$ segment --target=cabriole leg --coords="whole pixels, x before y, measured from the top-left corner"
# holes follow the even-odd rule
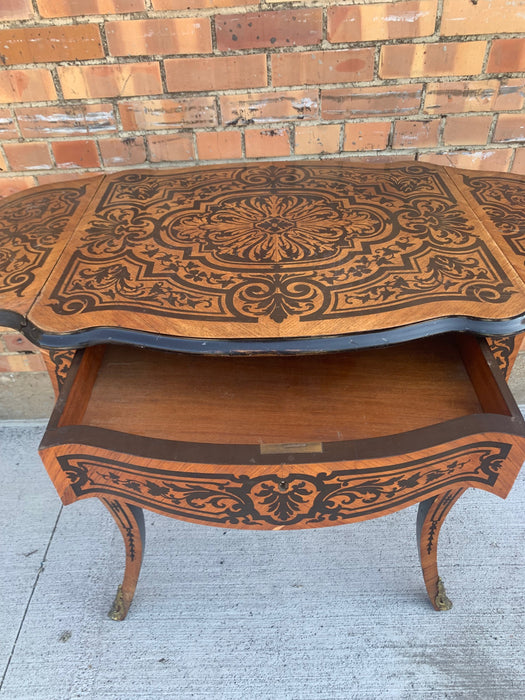
[[[126,560],[123,582],[118,588],[114,603],[109,613],[111,619],[120,621],[125,619],[134,595],[141,567],[145,537],[145,529],[143,512],[141,508],[124,502],[117,499],[100,497],[100,499],[112,515],[122,535],[125,544]]]
[[[417,520],[417,532],[419,552],[423,575],[428,594],[434,608],[439,611],[451,609],[452,604],[448,598],[442,581],[439,575],[437,561],[438,538],[441,527],[449,511],[466,489],[461,488],[449,490],[420,503]]]

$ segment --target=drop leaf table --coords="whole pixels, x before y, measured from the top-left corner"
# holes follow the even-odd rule
[[[424,580],[432,604],[438,611],[451,607],[437,569],[437,537],[448,511],[465,490],[473,486],[506,497],[525,458],[525,424],[505,382],[525,323],[525,177],[466,171],[411,162],[357,166],[338,160],[224,165],[166,170],[127,171],[32,189],[5,199],[0,207],[0,324],[18,329],[43,350],[57,394],[57,402],[40,447],[40,455],[64,504],[97,496],[109,510],[124,537],[126,569],[110,615],[123,620],[133,597],[141,564],[144,539],[143,508],[188,521],[222,527],[277,530],[337,525],[373,518],[419,503],[417,531]]]

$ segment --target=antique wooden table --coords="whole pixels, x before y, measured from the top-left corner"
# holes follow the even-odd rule
[[[173,517],[221,527],[281,529],[337,525],[377,517],[419,502],[418,538],[425,585],[436,610],[451,607],[436,568],[439,529],[454,502],[470,486],[506,497],[525,458],[525,425],[505,382],[525,319],[525,179],[517,176],[477,173],[415,163],[356,167],[340,161],[195,167],[169,171],[130,171],[33,189],[6,199],[0,209],[0,324],[17,328],[43,349],[59,397],[39,451],[64,504],[96,495],[108,507],[124,538],[127,568],[110,615],[123,620],[131,603],[140,570],[144,535],[142,507]]]

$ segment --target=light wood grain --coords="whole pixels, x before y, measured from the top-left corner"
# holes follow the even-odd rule
[[[482,411],[457,347],[448,336],[385,348],[340,354],[300,357],[233,358],[188,356],[124,347],[108,347],[81,423],[156,438],[215,443],[286,443],[334,441],[384,436],[411,430]]]

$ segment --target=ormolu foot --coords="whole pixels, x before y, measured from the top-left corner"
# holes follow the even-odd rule
[[[447,596],[446,592],[445,587],[441,578],[438,578],[437,583],[437,594],[434,601],[436,609],[440,611],[448,610],[452,608],[452,603]]]
[[[113,620],[120,621],[124,620],[127,614],[130,605],[126,605],[121,585],[119,585],[117,591],[113,604],[107,616]]]

